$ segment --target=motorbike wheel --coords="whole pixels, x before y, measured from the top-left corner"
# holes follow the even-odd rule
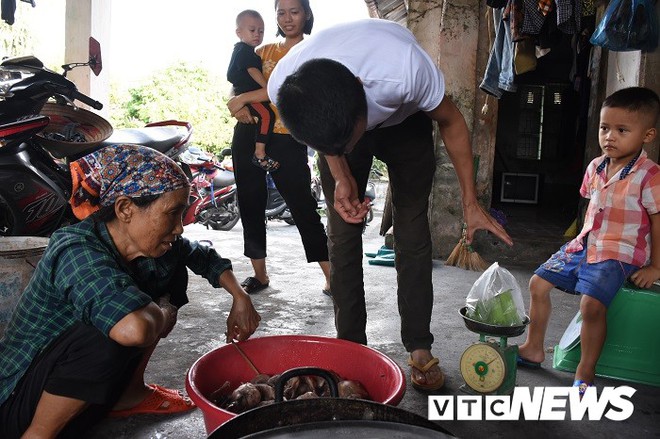
[[[16,234],[17,215],[12,208],[7,202],[5,198],[0,194],[0,236],[11,236]]]
[[[200,222],[207,225],[214,230],[223,231],[229,231],[237,224],[240,218],[238,207],[236,203],[230,202],[219,206],[216,208],[211,208],[204,211],[200,214],[201,220]]]
[[[291,213],[288,207],[287,206],[284,210],[277,218],[282,219],[286,224],[291,225],[295,225],[295,222]]]
[[[369,211],[366,218],[366,222],[367,224],[371,222],[373,220],[374,216],[373,209],[373,205],[372,207]]]

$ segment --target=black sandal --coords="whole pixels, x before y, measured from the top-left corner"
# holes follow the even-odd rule
[[[265,171],[272,172],[278,169],[280,165],[278,162],[266,155],[262,158],[259,158],[253,155],[252,162],[254,165],[259,167]]]
[[[258,292],[268,287],[270,285],[267,283],[262,283],[254,277],[247,277],[241,284],[244,290],[249,294],[253,294]]]

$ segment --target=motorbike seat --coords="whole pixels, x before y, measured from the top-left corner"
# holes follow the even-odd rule
[[[229,186],[235,183],[234,173],[230,171],[220,168],[216,174],[213,179],[213,184],[216,188]]]
[[[114,130],[112,134],[100,146],[105,146],[117,144],[136,144],[146,146],[156,150],[160,152],[165,153],[184,139],[187,134],[174,126],[163,126],[159,127],[152,127],[134,128]]]

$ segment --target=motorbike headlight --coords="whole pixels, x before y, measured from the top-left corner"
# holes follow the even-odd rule
[[[21,81],[26,78],[33,76],[34,74],[33,72],[23,69],[15,67],[0,67],[0,98],[5,98],[11,96],[10,90],[13,85]]]

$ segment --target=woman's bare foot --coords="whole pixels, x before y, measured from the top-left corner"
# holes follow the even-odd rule
[[[115,405],[112,410],[114,411],[130,409],[138,405],[150,395],[154,392],[154,389],[150,387],[143,383],[142,387],[137,387],[127,388],[122,395],[119,401]]]
[[[530,362],[538,363],[542,363],[545,358],[545,353],[542,347],[539,349],[535,347],[530,346],[526,341],[525,343],[519,346],[518,355],[526,360]]]

